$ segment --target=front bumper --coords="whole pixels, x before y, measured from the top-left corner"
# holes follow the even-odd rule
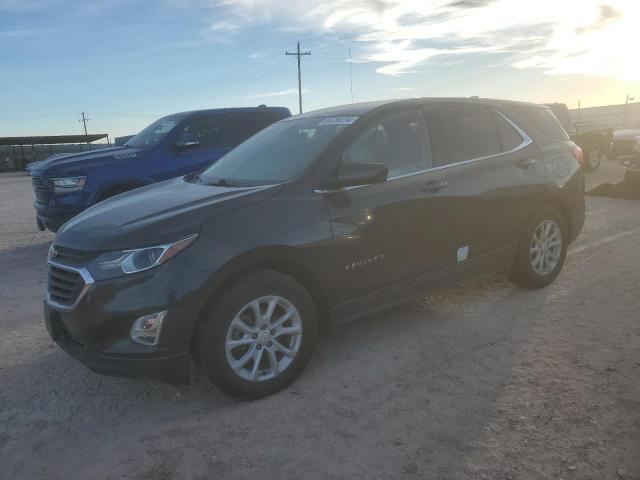
[[[191,362],[190,346],[192,334],[200,312],[206,301],[202,293],[206,275],[174,258],[160,267],[137,274],[93,283],[72,310],[65,310],[45,301],[44,308],[45,324],[52,339],[65,351],[96,373],[117,376],[160,381],[176,385],[184,385],[190,382]],[[163,310],[168,311],[163,324],[160,342],[157,346],[142,345],[131,341],[129,335],[132,324],[139,317]]]
[[[50,205],[37,202],[34,202],[34,207],[36,210],[36,217],[39,228],[43,227],[52,231],[55,232],[67,221],[76,215],[82,212],[87,207],[51,207]]]
[[[45,323],[50,336],[63,350],[86,366],[95,373],[112,376],[151,380],[155,380],[178,386],[189,384],[190,376],[191,356],[186,352],[179,354],[156,357],[146,357],[142,355],[123,355],[103,354],[82,343],[73,337],[67,330],[59,312],[51,308],[45,302]]]

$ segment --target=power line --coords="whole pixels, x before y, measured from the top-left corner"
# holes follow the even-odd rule
[[[187,104],[187,106],[191,106],[223,96],[227,96],[228,93],[243,87],[254,84],[254,83],[274,75],[281,72],[284,65],[289,62],[283,62],[276,65],[276,68],[270,69],[261,75],[255,76],[252,78],[245,78],[246,81],[238,83],[237,81],[232,81],[228,82],[233,84],[230,88],[220,91],[214,95],[210,95],[191,103]]]
[[[349,47],[349,63],[350,83],[351,101],[352,105],[354,102],[353,83],[353,79],[352,62],[351,47]]]
[[[301,56],[310,56],[311,52],[309,51],[305,52],[301,52],[300,47],[300,41],[297,44],[297,52],[293,53],[286,51],[285,56],[297,56],[298,78],[299,104],[299,113],[302,114],[302,90],[301,67]]]

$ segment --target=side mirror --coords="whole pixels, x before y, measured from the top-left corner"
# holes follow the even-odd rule
[[[196,140],[193,140],[182,143],[179,143],[175,145],[176,150],[181,151],[190,150],[196,148],[200,146],[200,142]]]
[[[384,164],[364,163],[349,163],[341,165],[337,178],[329,180],[325,186],[330,189],[339,189],[354,186],[360,186],[381,183],[386,181],[388,174],[388,169]]]

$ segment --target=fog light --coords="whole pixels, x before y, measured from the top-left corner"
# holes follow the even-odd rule
[[[133,324],[130,331],[130,337],[133,342],[145,345],[154,346],[158,345],[163,321],[168,311],[163,311],[161,312],[155,313],[138,318]]]

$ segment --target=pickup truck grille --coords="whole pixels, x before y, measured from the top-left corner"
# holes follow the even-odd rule
[[[73,307],[83,291],[85,287],[85,283],[81,275],[75,271],[70,270],[49,264],[48,283],[48,294],[49,300],[65,307]]]
[[[42,177],[36,176],[32,176],[32,183],[35,195],[36,200],[38,203],[47,204],[48,202],[48,192],[47,187],[45,181]]]

